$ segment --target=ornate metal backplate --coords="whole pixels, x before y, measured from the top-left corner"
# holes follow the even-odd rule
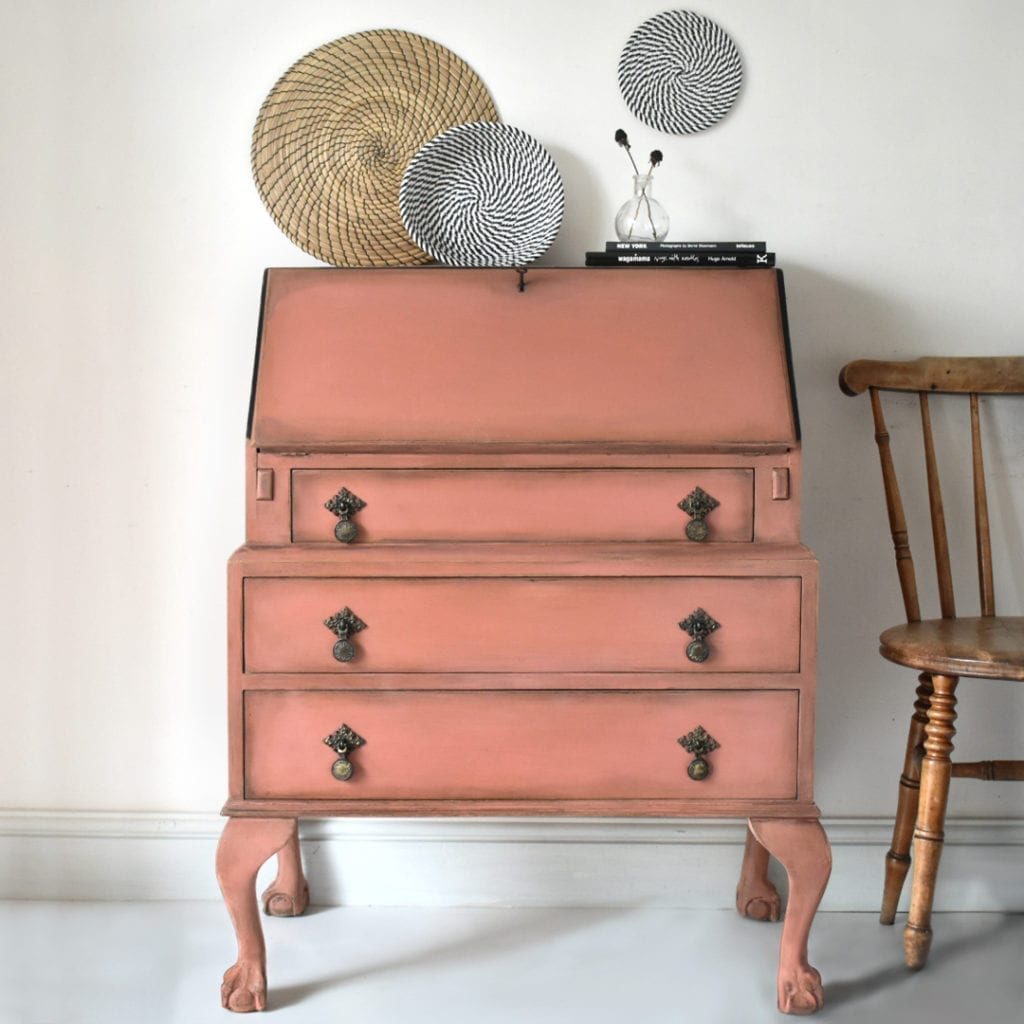
[[[678,743],[688,752],[697,756],[702,756],[718,749],[721,745],[699,724],[695,729],[678,739]]]
[[[354,768],[347,756],[349,751],[362,745],[367,741],[354,732],[348,725],[343,723],[334,733],[324,738],[323,742],[333,750],[338,756],[331,769],[332,775],[339,781],[348,781],[352,776]]]
[[[349,543],[356,538],[358,531],[357,525],[350,520],[353,515],[366,506],[366,502],[343,486],[337,493],[326,502],[324,507],[339,518],[334,531],[336,539],[343,543]]]
[[[677,504],[679,508],[691,517],[691,522],[686,525],[685,534],[691,541],[700,542],[707,538],[709,530],[707,525],[704,521],[706,516],[720,504],[718,500],[713,497],[698,486],[688,495]]]
[[[720,624],[701,608],[697,608],[686,618],[679,623],[679,627],[691,636],[692,642],[687,646],[686,653],[689,660],[699,663],[707,660],[710,654],[710,647],[705,640],[711,633],[720,628]]]
[[[703,781],[711,772],[711,766],[706,759],[706,755],[719,748],[720,744],[702,728],[699,724],[694,730],[679,738],[677,742],[686,750],[695,756],[688,766],[687,771],[690,778],[695,781]]]
[[[349,639],[349,635],[360,631],[366,628],[366,624],[347,607],[323,621],[324,625],[339,637],[333,649],[333,654],[336,660],[344,662],[350,661],[355,657],[356,648]]]

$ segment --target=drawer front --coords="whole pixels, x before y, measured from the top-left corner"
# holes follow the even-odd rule
[[[287,672],[568,671],[788,672],[799,671],[801,581],[796,577],[661,577],[655,578],[449,579],[247,578],[244,582],[244,668],[249,673]],[[703,609],[720,626],[706,638],[707,659],[698,663],[686,656],[691,639],[679,625],[697,609]],[[352,659],[340,662],[335,655],[336,639],[324,621],[347,607],[366,627],[348,635]]]
[[[574,799],[715,798],[788,799],[796,796],[797,691],[669,691],[657,693],[572,691],[458,692],[248,691],[245,695],[245,794],[247,799]],[[700,726],[720,745],[704,758],[712,770],[702,781],[691,780],[687,770],[694,757],[677,741]],[[347,782],[336,779],[331,769],[338,756],[323,740],[344,724],[366,741],[345,755],[353,770]]]
[[[343,516],[353,524],[355,543],[422,541],[612,541],[687,540],[686,529],[692,518],[677,505],[698,487],[719,503],[704,518],[708,541],[750,542],[753,534],[753,471],[748,469],[644,470],[504,470],[293,470],[291,476],[292,541],[338,543],[335,531]],[[344,488],[366,504],[351,515],[336,516],[324,506]]]

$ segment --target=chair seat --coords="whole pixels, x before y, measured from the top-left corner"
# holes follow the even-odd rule
[[[934,674],[1003,679],[1024,681],[1024,617],[988,617],[928,620],[904,624],[888,629],[880,635],[880,654],[889,660],[908,667]]]

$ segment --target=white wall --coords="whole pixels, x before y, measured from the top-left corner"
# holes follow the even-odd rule
[[[785,267],[806,453],[805,535],[823,562],[817,798],[827,816],[877,816],[891,813],[912,679],[877,658],[874,637],[900,614],[866,402],[842,397],[834,384],[839,366],[855,356],[1021,352],[1024,298],[1014,267],[1024,226],[1021,198],[1024,6],[1009,0],[705,1],[693,6],[721,22],[742,49],[747,79],[736,108],[718,128],[694,137],[662,136],[632,119],[619,96],[615,70],[621,45],[638,22],[668,6],[660,0],[466,0],[154,2],[39,2],[4,6],[0,28],[0,195],[3,273],[4,578],[0,625],[4,663],[4,724],[0,809],[211,812],[225,797],[225,557],[242,538],[244,424],[262,268],[313,263],[281,234],[264,211],[249,175],[248,139],[259,104],[280,73],[308,49],[347,33],[388,25],[427,34],[462,55],[487,82],[503,119],[535,134],[555,154],[567,188],[566,222],[545,263],[572,265],[604,240],[630,185],[627,161],[611,140],[615,128],[626,127],[640,152],[658,145],[666,155],[656,183],[679,238],[767,237]],[[1002,435],[992,450],[994,533],[1003,610],[1021,612],[1024,594],[1021,523],[1024,416],[1019,409],[985,417]],[[1024,755],[1024,704],[1003,684],[963,684],[964,754]],[[995,817],[1021,816],[1024,788],[963,782],[955,790],[953,811]],[[916,427],[914,406],[896,401],[892,426]],[[969,541],[965,502],[954,503],[955,534]],[[963,475],[962,450],[946,476]],[[914,531],[926,562],[924,523]]]

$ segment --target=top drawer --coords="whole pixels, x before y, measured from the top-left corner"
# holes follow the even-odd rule
[[[572,469],[432,470],[405,469],[371,470],[296,469],[291,472],[291,541],[299,543],[383,543],[437,541],[647,541],[703,539],[710,541],[751,542],[753,535],[753,471],[749,469]],[[704,532],[678,504],[699,489],[718,503],[703,518]],[[343,489],[359,500],[345,507]],[[696,509],[696,520],[702,520],[702,509]]]

